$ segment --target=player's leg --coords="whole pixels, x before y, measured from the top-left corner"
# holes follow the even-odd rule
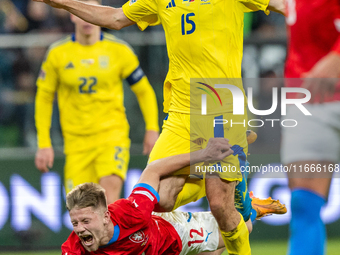
[[[327,199],[332,174],[329,170],[331,166],[334,167],[330,162],[337,162],[340,151],[339,140],[340,142],[339,131],[340,120],[339,111],[339,103],[327,103],[316,105],[306,105],[307,109],[312,113],[312,116],[305,116],[297,109],[288,107],[287,118],[297,120],[299,125],[291,129],[283,128],[281,155],[281,159],[284,164],[291,167],[295,171],[289,173],[289,185],[292,191],[291,198],[291,211],[292,215],[290,225],[289,249],[288,254],[292,255],[303,254],[324,254],[326,239],[326,233],[325,226],[321,219],[320,212]],[[322,170],[311,172],[312,168]]]
[[[82,151],[84,152],[79,152],[66,154],[64,172],[64,182],[66,194],[72,190],[76,186],[83,183],[88,182],[98,182],[94,169],[94,160],[96,156],[96,152],[90,151]]]
[[[243,218],[239,212],[235,209],[234,202],[234,193],[236,184],[235,181],[226,181],[220,178],[217,174],[215,177],[206,178],[206,193],[209,203],[211,211],[215,218],[218,223],[221,234],[229,254],[250,254],[249,233],[245,222]]]
[[[98,149],[98,156],[95,162],[95,168],[97,176],[99,180],[99,184],[105,189],[108,204],[112,203],[120,198],[124,180],[125,180],[128,168],[130,153],[129,155],[130,145],[130,141],[128,137],[120,137],[121,139],[108,144]]]
[[[120,176],[116,175],[112,174],[114,175],[110,175],[102,177],[99,181],[99,183],[105,190],[107,201],[108,204],[110,204],[119,199],[120,199],[121,195],[121,193],[124,181],[123,180]]]
[[[183,120],[183,118],[187,115],[173,112],[170,112],[168,116],[164,121],[162,131],[152,150],[148,161],[151,162],[161,158],[190,152],[190,139],[187,128]],[[160,201],[155,207],[155,211],[162,212],[167,212],[172,211],[175,207],[175,203],[181,190],[182,190],[184,184],[190,171],[189,167],[183,169],[171,176],[169,176],[161,180],[159,189]],[[195,185],[193,185],[191,190],[194,192]]]
[[[289,178],[289,186],[291,190],[291,212],[292,214],[290,224],[289,255],[308,254],[324,254],[325,250],[326,236],[326,230],[320,214],[321,208],[325,205],[329,190],[331,181],[331,175],[327,178],[313,178],[311,175],[310,178]],[[329,162],[317,161],[301,161],[293,163],[293,164],[311,167],[311,164],[326,166],[335,165]]]
[[[221,167],[221,169],[217,176],[206,174],[206,193],[212,213],[216,219],[220,229],[226,248],[230,254],[250,254],[249,233],[245,222],[241,214],[236,210],[234,205],[236,181],[242,180],[241,167],[245,168],[247,151],[248,147],[246,136],[246,127],[242,125],[236,125],[232,126],[229,122],[227,125],[216,125],[214,128],[214,137],[226,137],[233,146],[232,147],[234,153],[215,165]],[[233,122],[242,123],[246,122],[246,116],[237,116],[230,114],[225,114],[222,116],[216,116],[215,119],[222,119],[233,120]],[[250,209],[248,213],[250,216]]]

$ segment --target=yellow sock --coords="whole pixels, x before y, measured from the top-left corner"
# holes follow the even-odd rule
[[[249,233],[243,217],[241,215],[241,220],[237,227],[233,231],[227,232],[220,230],[223,239],[227,250],[229,255],[250,255],[251,251],[249,241]]]

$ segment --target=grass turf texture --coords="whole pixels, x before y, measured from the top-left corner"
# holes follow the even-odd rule
[[[287,249],[287,243],[284,241],[277,241],[273,242],[269,241],[267,242],[253,241],[251,244],[252,251],[252,255],[260,255],[269,254],[282,255],[286,255]],[[30,252],[0,252],[0,255],[55,255],[59,255],[62,253],[59,251],[39,251],[33,252],[34,251]],[[339,255],[340,245],[339,241],[334,239],[335,240],[328,240],[327,255]],[[221,255],[227,255],[227,253],[226,252]]]

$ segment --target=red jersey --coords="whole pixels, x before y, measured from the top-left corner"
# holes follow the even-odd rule
[[[141,254],[145,255],[166,254],[179,255],[182,249],[182,242],[177,232],[171,224],[162,218],[151,214],[155,205],[159,200],[159,195],[151,186],[142,183],[135,186],[130,196],[126,199],[120,199],[107,207],[111,215],[111,220],[114,225],[114,233],[112,238],[107,245],[100,247],[96,252],[89,252],[83,247],[79,238],[73,231],[62,247],[62,255],[89,255],[93,254],[118,255],[137,255]]]
[[[301,78],[303,74],[308,72],[317,62],[331,51],[337,51],[340,55],[340,0],[287,0],[287,16],[286,20],[288,31],[289,42],[288,43],[288,52],[285,69],[285,78]],[[287,82],[287,86],[301,86],[302,82]],[[335,93],[333,100],[340,100],[340,92]],[[338,86],[336,91],[339,91],[340,87]]]

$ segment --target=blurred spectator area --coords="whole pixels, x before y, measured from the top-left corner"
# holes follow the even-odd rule
[[[36,144],[34,117],[34,100],[36,89],[35,82],[39,72],[40,66],[48,46],[55,41],[72,32],[74,28],[66,11],[51,8],[44,4],[26,0],[0,0],[0,148],[19,147],[29,147],[35,150]],[[282,73],[286,50],[285,45],[285,26],[283,16],[273,13],[267,16],[261,12],[245,14],[245,41],[243,67],[243,76],[247,78],[254,78],[269,74],[273,77],[282,77]],[[142,67],[149,79],[156,93],[160,111],[160,126],[165,115],[162,111],[163,96],[162,92],[163,82],[168,69],[168,60],[163,29],[159,26],[149,28],[143,33],[138,30],[137,26],[132,26],[119,31],[107,31],[131,44],[139,58]],[[134,94],[125,85],[125,103],[129,122],[134,128],[131,138],[133,144],[139,144],[143,142],[144,127],[142,117]],[[51,133],[54,146],[62,146],[57,108],[55,104]],[[104,0],[102,4],[120,7],[125,1],[117,0]],[[256,97],[262,94],[263,86],[253,84]]]

